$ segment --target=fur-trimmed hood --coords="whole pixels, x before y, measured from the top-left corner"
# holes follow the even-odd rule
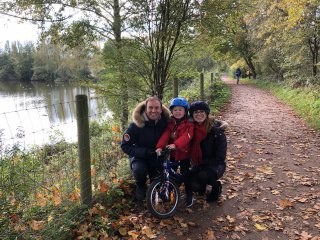
[[[229,124],[225,121],[214,119],[212,121],[214,127],[217,127],[221,129],[222,130],[224,130],[229,127]]]
[[[144,102],[139,103],[133,111],[132,114],[132,120],[135,125],[139,128],[145,127],[144,126],[146,121],[148,121],[147,117],[145,113],[146,101],[142,101]],[[162,119],[163,117],[168,121],[166,122],[170,122],[170,110],[166,107],[163,104],[162,107],[162,111],[161,115]]]

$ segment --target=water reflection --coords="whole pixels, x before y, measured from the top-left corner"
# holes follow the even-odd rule
[[[104,118],[111,115],[106,109],[105,98],[99,96],[91,89],[81,87],[66,83],[56,84],[50,84],[41,82],[23,83],[17,83],[12,82],[8,83],[0,83],[0,114],[1,144],[16,144],[18,141],[24,145],[35,144],[40,145],[48,142],[52,139],[52,135],[57,131],[61,132],[64,137],[67,141],[76,141],[77,137],[76,112],[75,97],[80,94],[84,94],[88,96],[88,104],[90,119]]]

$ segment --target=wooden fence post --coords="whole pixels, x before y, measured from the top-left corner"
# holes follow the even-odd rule
[[[204,101],[204,73],[202,73],[204,72],[200,73],[200,92],[201,100]]]
[[[76,95],[76,109],[77,117],[78,139],[78,149],[79,165],[80,177],[81,185],[80,183],[81,193],[81,200],[83,204],[89,205],[92,201],[92,194],[91,177],[90,154],[89,128],[88,109],[88,101],[86,95]]]

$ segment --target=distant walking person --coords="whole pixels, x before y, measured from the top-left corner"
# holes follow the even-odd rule
[[[237,81],[237,85],[239,82],[239,80],[241,76],[241,72],[240,68],[237,68],[235,72],[235,76]]]

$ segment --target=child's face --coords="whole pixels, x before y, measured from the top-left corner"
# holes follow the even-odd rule
[[[186,112],[184,107],[179,106],[175,106],[172,110],[172,112],[173,116],[177,119],[180,119],[184,117],[185,113]]]

